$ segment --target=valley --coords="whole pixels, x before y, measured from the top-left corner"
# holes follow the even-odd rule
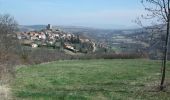
[[[99,48],[98,52],[102,52],[107,51],[107,52],[124,53],[137,53],[141,54],[148,55],[149,58],[154,59],[162,59],[162,49],[164,44],[163,39],[164,33],[158,33],[160,32],[155,33],[151,30],[153,29],[143,29],[145,28],[135,29],[118,30],[104,29],[98,29],[85,27],[71,26],[53,26],[54,29],[61,29],[62,31],[72,33],[72,34],[77,35],[83,36],[94,42],[96,44],[96,48]],[[23,26],[19,29],[22,31],[27,30],[27,31],[34,30],[40,30],[44,28],[46,26],[42,25],[34,25],[32,26]]]

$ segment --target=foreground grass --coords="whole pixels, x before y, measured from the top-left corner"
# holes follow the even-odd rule
[[[160,62],[156,61],[144,60],[75,60],[71,61],[59,61],[46,64],[31,66],[17,68],[17,73],[16,78],[11,85],[13,94],[17,99],[26,100],[142,100],[170,100],[170,93],[166,92],[157,92],[152,88],[157,84],[160,77]]]

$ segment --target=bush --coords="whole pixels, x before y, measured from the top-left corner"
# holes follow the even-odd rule
[[[11,53],[7,53],[4,55],[1,54],[0,56],[1,58],[0,60],[0,84],[5,84],[9,82],[9,80],[10,82],[12,78],[15,77],[15,68],[14,70],[15,65],[21,64],[20,63],[19,56]],[[2,58],[2,57],[4,57],[6,58]]]
[[[22,63],[27,64],[38,64],[48,62],[59,60],[67,60],[71,59],[71,56],[66,54],[63,52],[55,49],[41,48],[32,49],[28,50],[28,48],[26,48],[23,50],[24,54],[22,56],[23,61],[25,61]]]
[[[94,53],[79,55],[71,55],[65,54],[65,52],[59,50],[46,48],[38,48],[34,49],[30,48],[24,48],[23,53],[23,55],[21,57],[24,64],[38,64],[48,62],[60,60],[72,60],[76,59],[74,60],[96,59],[133,59],[144,58],[148,58],[147,54],[141,54],[133,53],[135,54],[129,53],[123,53],[119,54],[113,53]]]
[[[88,54],[81,56],[75,57],[75,59],[133,59],[144,58],[148,58],[147,54],[136,54],[134,53],[135,54],[130,53],[132,54],[128,53],[122,53],[118,54],[114,53],[99,53],[101,54],[98,53],[96,54]]]

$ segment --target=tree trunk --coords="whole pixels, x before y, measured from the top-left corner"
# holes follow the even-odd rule
[[[162,73],[162,77],[160,86],[160,90],[163,90],[164,88],[165,77],[166,71],[166,66],[168,54],[168,50],[169,38],[169,31],[170,27],[169,29],[170,24],[169,20],[170,22],[170,17],[169,19],[170,15],[170,14],[168,14],[167,27],[166,33],[167,31],[166,35],[165,46],[164,56],[163,61],[163,67],[162,65],[163,68]]]

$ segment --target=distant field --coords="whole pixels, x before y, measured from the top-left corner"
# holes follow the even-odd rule
[[[11,85],[12,91],[17,100],[170,100],[170,92],[156,92],[155,85],[159,83],[160,75],[160,62],[148,60],[139,59],[137,60],[84,60],[62,61],[58,61],[46,64],[42,64],[38,65],[21,67],[16,68],[17,75],[15,81]],[[170,76],[168,73],[168,77]]]

